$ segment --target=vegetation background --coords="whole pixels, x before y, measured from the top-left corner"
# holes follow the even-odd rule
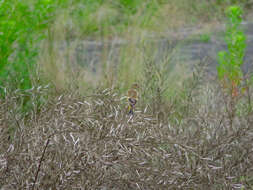
[[[252,85],[250,73],[237,80],[242,80],[237,87],[241,89],[240,93],[235,99],[233,93],[228,93],[220,80],[206,81],[207,74],[202,66],[206,64],[206,59],[200,61],[191,72],[184,66],[188,63],[177,63],[175,55],[176,48],[161,56],[158,47],[153,43],[149,43],[150,39],[162,37],[172,42],[176,36],[170,37],[170,33],[185,27],[193,27],[200,28],[196,37],[203,41],[208,41],[213,28],[227,22],[226,9],[232,5],[238,5],[244,12],[242,19],[252,21],[252,0],[133,0],[16,0],[0,0],[0,131],[0,189],[175,189],[253,189],[252,124]],[[89,68],[90,62],[83,66],[76,64],[76,49],[79,41],[107,44],[121,39],[128,41],[119,48],[118,54],[113,56],[105,44],[103,48],[103,55],[95,72]],[[135,82],[140,83],[139,98],[134,117],[128,116],[125,111],[127,103],[125,95],[127,90]],[[234,40],[231,32],[230,38]]]

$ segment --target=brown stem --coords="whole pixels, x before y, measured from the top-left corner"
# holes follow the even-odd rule
[[[50,137],[52,136],[49,136],[48,138],[45,146],[42,154],[39,162],[39,165],[36,172],[35,179],[33,185],[32,190],[34,190],[35,186],[35,185],[37,181],[38,176],[42,162],[47,148],[50,141]]]

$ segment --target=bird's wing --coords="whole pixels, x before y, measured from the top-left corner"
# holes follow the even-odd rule
[[[128,99],[131,105],[135,105],[137,102],[137,100],[132,98],[130,98]]]
[[[137,99],[138,94],[136,90],[132,89],[131,88],[128,92],[128,97],[135,99]]]

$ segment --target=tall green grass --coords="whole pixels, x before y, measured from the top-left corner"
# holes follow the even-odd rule
[[[74,28],[72,29],[76,36],[80,38],[111,38],[114,36],[121,36],[127,33],[138,35],[136,34],[140,31],[157,31],[162,32],[177,27],[181,27],[185,25],[203,23],[223,20],[225,14],[224,11],[227,6],[235,4],[246,7],[248,0],[238,2],[229,0],[223,1],[191,0],[193,1],[183,0],[176,1],[170,0],[148,0],[144,1],[140,0],[124,0],[114,1],[110,0],[98,1],[87,0],[85,1],[69,1],[62,10],[62,13],[65,14],[65,18],[73,21]]]
[[[45,84],[38,70],[37,60],[40,49],[40,42],[47,37],[47,28],[50,28],[56,15],[57,10],[63,1],[42,0],[38,1],[28,1],[22,0],[18,1],[14,0],[10,0],[6,1],[1,1],[0,6],[1,19],[0,20],[0,88],[1,98],[6,98],[10,94],[15,94],[16,91],[23,95],[18,98],[18,103],[16,106],[15,110],[24,116],[31,112],[34,114],[38,112],[42,104],[46,102],[46,98],[48,95],[45,96],[37,92],[37,89],[43,88],[41,85]]]
[[[1,62],[0,67],[0,85],[7,85],[11,88],[15,89],[18,88],[23,89],[27,89],[31,88],[33,81],[33,77],[35,70],[36,58],[39,51],[39,41],[46,37],[44,31],[50,24],[55,11],[57,7],[55,1],[45,0],[36,2],[30,1],[21,1],[12,0],[8,1],[2,1],[0,5],[1,18],[0,23],[1,32],[0,45],[0,58]]]
[[[73,75],[67,76],[71,66],[76,61],[72,60],[64,61],[57,52],[57,48],[53,42],[66,42],[66,55],[74,57],[74,50],[79,40],[93,40],[101,42],[109,42],[113,39],[118,38],[122,38],[127,40],[129,44],[120,48],[119,61],[119,73],[116,75],[114,71],[115,69],[108,55],[110,52],[103,46],[103,56],[101,59],[102,65],[98,66],[100,71],[97,76],[85,69],[74,81],[78,83],[79,89],[89,84],[100,83],[97,79],[101,79],[106,82],[109,86],[115,86],[115,84],[122,84],[122,89],[127,89],[133,81],[140,80],[143,60],[143,56],[138,47],[133,47],[140,41],[149,40],[153,32],[162,35],[169,30],[191,24],[218,21],[223,19],[225,7],[236,2],[228,1],[224,2],[216,1],[209,1],[195,0],[191,1],[185,0],[174,1],[168,0],[150,0],[146,1],[136,0],[131,1],[127,0],[111,1],[112,0],[98,1],[86,0],[88,1],[68,1],[58,9],[57,15],[54,20],[54,24],[49,28],[52,35],[47,37],[46,41],[53,46],[52,51],[46,46],[40,53],[40,62],[48,68],[44,71],[52,74],[50,78],[55,82],[55,86],[62,88],[73,79]],[[245,2],[238,3],[243,6]],[[51,55],[51,59],[46,57]],[[62,68],[67,68],[64,72]],[[85,75],[83,78],[81,75]]]
[[[14,89],[20,88],[25,89],[31,88],[34,84],[39,82],[44,79],[35,76],[37,69],[38,56],[43,50],[40,42],[46,40],[50,41],[52,47],[55,41],[66,41],[69,49],[70,43],[76,39],[88,39],[93,38],[101,40],[110,39],[117,37],[122,37],[131,41],[141,38],[148,39],[148,34],[152,32],[165,32],[174,27],[186,25],[186,23],[206,22],[222,18],[224,8],[228,5],[238,3],[233,1],[206,1],[196,0],[192,1],[184,0],[175,1],[167,0],[150,0],[146,1],[136,0],[123,0],[115,1],[107,0],[103,1],[101,0],[95,1],[91,0],[81,1],[73,1],[59,0],[55,1],[51,0],[30,1],[20,0],[22,1],[11,0],[7,1],[2,1],[0,5],[1,16],[0,25],[0,58],[1,62],[0,67],[0,86],[7,85]],[[128,54],[132,52],[127,50],[121,53],[121,74],[118,80],[124,83],[124,81],[128,73],[138,72],[130,77],[131,82],[135,80],[141,67],[136,63],[141,57],[134,52],[133,53],[137,61],[129,61]],[[54,53],[53,48],[49,47],[48,51],[51,58],[44,60],[50,62],[50,69],[52,74],[61,72],[58,68],[53,66],[56,61],[57,54],[53,55]],[[243,7],[248,1],[239,2]],[[109,77],[111,81],[115,80],[114,77]],[[137,70],[133,67],[139,67]],[[51,80],[55,80],[53,76]]]
[[[81,38],[86,38],[90,36],[99,37],[111,37],[128,33],[131,35],[141,30],[146,30],[153,31],[161,29],[165,30],[169,22],[189,22],[189,20],[185,20],[188,16],[194,23],[194,20],[200,20],[204,13],[209,20],[213,18],[220,18],[222,8],[237,1],[212,1],[214,2],[194,0],[190,2],[185,0],[181,0],[176,2],[160,0],[150,0],[146,1],[136,0],[131,1],[127,0],[113,1],[109,0],[103,1],[93,1],[89,0],[85,1],[62,1],[42,0],[37,2],[33,1],[19,1],[12,0],[8,1],[2,1],[0,6],[1,12],[1,20],[0,24],[1,28],[1,45],[0,54],[1,62],[0,69],[2,80],[6,81],[11,76],[13,76],[11,80],[16,77],[19,82],[19,87],[28,88],[32,85],[30,80],[32,67],[38,52],[38,43],[41,39],[46,38],[45,31],[48,27],[52,27],[52,23],[60,22],[64,25],[63,29],[67,30],[66,39],[72,39],[76,37]],[[241,6],[249,2],[245,0],[240,2]],[[177,15],[176,12],[180,13],[181,16]],[[70,21],[71,25],[68,24]]]

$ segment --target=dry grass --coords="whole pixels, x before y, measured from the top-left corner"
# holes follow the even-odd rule
[[[130,189],[253,189],[253,130],[252,126],[253,120],[252,109],[248,109],[250,100],[252,96],[252,89],[241,100],[238,105],[237,112],[230,127],[229,123],[231,119],[226,111],[226,101],[217,83],[200,84],[194,79],[187,79],[187,83],[183,83],[173,96],[167,98],[168,94],[167,87],[172,88],[172,82],[182,82],[174,75],[168,77],[169,63],[169,57],[164,63],[168,68],[155,65],[159,61],[150,59],[149,55],[139,47],[132,44],[120,50],[119,76],[113,73],[112,52],[105,53],[102,65],[105,72],[111,71],[108,76],[104,76],[101,70],[100,77],[109,83],[104,86],[112,86],[116,83],[118,89],[97,89],[89,96],[83,96],[80,89],[85,82],[90,84],[95,78],[93,73],[85,70],[85,74],[76,67],[72,70],[71,64],[76,63],[75,54],[76,43],[71,43],[61,53],[55,43],[66,39],[67,43],[73,38],[82,36],[81,27],[76,30],[75,25],[67,15],[61,14],[58,19],[59,23],[50,31],[39,61],[43,68],[46,76],[53,84],[57,92],[52,94],[48,87],[39,86],[25,91],[16,90],[10,92],[5,88],[5,97],[0,99],[0,189],[4,190],[21,189]],[[181,0],[178,8],[167,5],[159,8],[161,14],[152,19],[149,23],[156,23],[157,28],[164,26],[161,31],[167,31],[168,27],[182,27],[194,17],[185,17],[194,10],[182,14],[183,10],[189,8],[183,3],[191,1]],[[141,96],[133,117],[126,114],[126,99],[120,95],[120,91],[124,91],[134,81],[142,81]],[[105,5],[91,16],[91,23],[95,17],[97,24],[110,19],[110,12]],[[143,17],[142,21],[137,20],[130,25],[125,35],[130,37],[144,25],[149,30],[149,25],[143,22],[150,17]],[[98,25],[104,28],[105,34],[101,33],[101,37],[109,35],[111,30],[109,25]],[[170,14],[174,15],[173,19],[161,23],[155,22],[161,18],[168,18]],[[210,9],[203,20],[208,20],[212,15]],[[143,13],[139,11],[130,19],[134,20]],[[146,32],[141,30],[134,38],[141,37]],[[206,6],[202,5],[199,12],[206,11]],[[201,14],[194,14],[196,20]],[[120,28],[115,34],[121,34]],[[117,16],[117,12],[111,12]]]
[[[93,95],[85,97],[73,93],[63,94],[59,97],[51,98],[47,104],[39,104],[34,101],[48,94],[47,88],[35,88],[29,92],[17,92],[10,94],[6,93],[6,98],[1,100],[0,113],[0,188],[4,190],[19,189],[238,189],[253,189],[253,142],[252,113],[247,115],[243,112],[235,118],[235,124],[233,129],[229,128],[228,121],[224,107],[223,100],[217,87],[213,84],[200,86],[193,97],[185,99],[180,103],[188,105],[189,112],[179,120],[172,114],[159,121],[156,115],[152,115],[145,109],[141,110],[139,105],[133,118],[127,115],[125,111],[125,100],[117,95],[117,91],[112,89],[96,90]],[[29,93],[33,98],[32,111],[26,116],[22,116],[19,107],[25,97]],[[171,113],[177,112],[177,106],[171,108]]]

